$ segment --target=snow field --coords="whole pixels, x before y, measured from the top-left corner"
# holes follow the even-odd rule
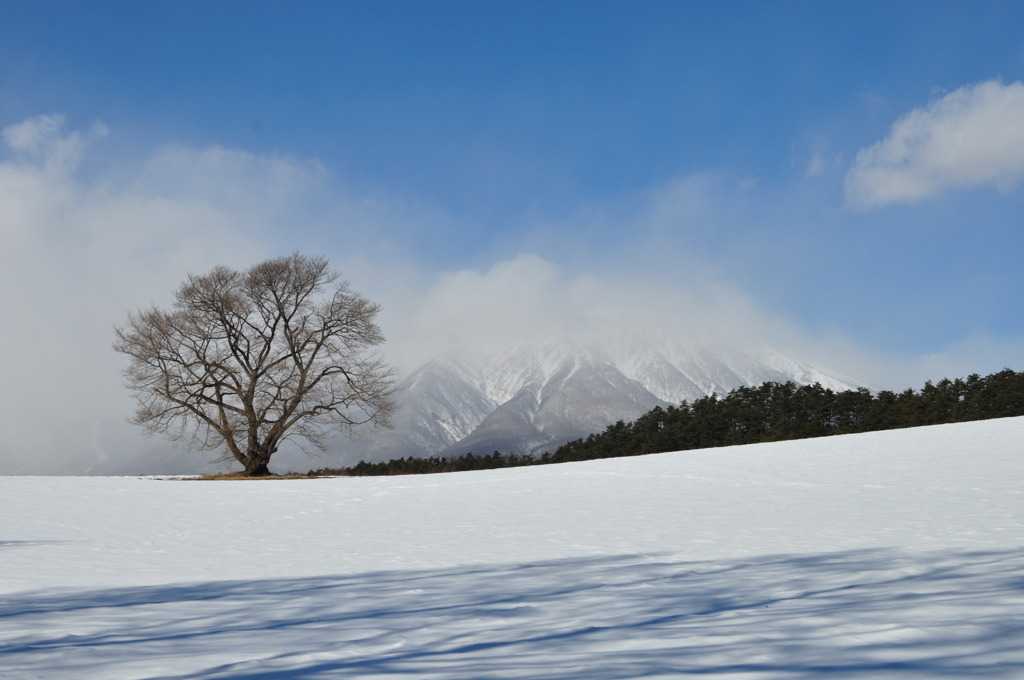
[[[915,677],[955,676],[1024,677],[1024,418],[553,466],[431,476],[277,481],[198,482],[137,478],[0,478],[0,678],[455,678],[564,678],[596,680],[712,673],[716,678]]]

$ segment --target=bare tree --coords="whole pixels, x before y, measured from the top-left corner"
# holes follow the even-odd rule
[[[207,450],[222,449],[222,461],[237,460],[250,476],[268,475],[268,462],[284,441],[293,440],[308,453],[325,450],[325,437],[339,430],[351,437],[360,426],[388,426],[392,407],[393,374],[375,348],[385,340],[374,320],[381,307],[353,292],[323,258],[296,254],[260,263],[243,273],[220,265],[204,276],[190,275],[177,291],[171,312],[153,308],[129,314],[127,323],[116,328],[115,350],[131,358],[124,378],[140,405],[130,421],[147,429]]]

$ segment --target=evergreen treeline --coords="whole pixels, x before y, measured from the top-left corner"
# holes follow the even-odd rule
[[[756,387],[739,387],[723,397],[714,395],[664,408],[657,407],[630,424],[620,420],[601,433],[565,443],[552,454],[547,452],[540,456],[493,453],[489,455],[468,454],[452,458],[403,458],[381,463],[362,462],[350,468],[314,471],[309,474],[374,475],[415,474],[487,469],[574,461],[723,446],[777,441],[1024,415],[1024,374],[1007,369],[985,377],[974,374],[965,379],[928,381],[920,391],[908,390],[898,393],[883,391],[873,395],[867,388],[835,392],[818,384],[799,386],[792,382],[768,382]]]
[[[478,455],[471,453],[452,458],[433,457],[429,458],[400,458],[378,463],[369,463],[362,461],[353,467],[333,470],[320,470],[309,474],[329,475],[369,476],[436,473],[517,467],[552,462],[550,454],[546,453],[542,456],[535,456],[528,454],[503,454],[496,451],[489,455]]]

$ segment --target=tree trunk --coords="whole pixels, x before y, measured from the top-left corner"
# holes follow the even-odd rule
[[[246,466],[245,471],[246,475],[251,477],[268,476],[271,474],[269,471],[267,462],[258,458],[256,459],[251,459],[249,463]]]

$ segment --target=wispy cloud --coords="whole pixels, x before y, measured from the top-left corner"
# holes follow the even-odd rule
[[[263,258],[296,250],[328,255],[359,291],[376,296],[420,275],[397,246],[404,229],[423,229],[435,216],[408,219],[405,208],[364,200],[342,188],[318,162],[215,146],[198,148],[172,144],[145,151],[138,157],[89,162],[108,130],[99,124],[84,132],[69,127],[62,115],[47,115],[9,125],[0,131],[0,312],[5,330],[0,337],[0,441],[0,473],[86,472],[98,463],[123,461],[144,452],[165,453],[169,445],[158,439],[146,440],[124,421],[134,408],[121,382],[121,359],[111,349],[113,325],[123,321],[128,311],[154,304],[168,305],[173,291],[189,272],[204,272],[219,264],[244,268]],[[195,455],[170,454],[168,465],[149,458],[150,471],[171,471],[199,460]],[[390,247],[389,268],[372,258]]]
[[[225,159],[210,159],[201,153],[157,152],[131,181],[119,185],[107,178],[81,176],[80,161],[104,130],[98,126],[86,134],[68,129],[60,116],[41,116],[3,129],[5,152],[0,157],[0,308],[5,330],[0,336],[0,385],[0,431],[0,472],[82,470],[103,457],[108,446],[141,447],[145,444],[129,432],[123,421],[131,408],[121,383],[119,361],[110,350],[113,325],[121,321],[128,310],[166,301],[186,272],[205,270],[218,263],[242,265],[266,254],[259,237],[260,224],[248,218],[272,211],[274,181],[257,179],[263,174],[275,178],[296,171],[283,161],[240,155],[233,159],[233,172],[223,172]],[[215,199],[232,184],[247,195],[233,203]],[[205,194],[182,185],[186,181],[205,188]],[[246,212],[235,209],[241,202],[250,204]]]
[[[895,122],[886,138],[859,151],[846,179],[846,201],[852,207],[863,210],[877,208],[894,203],[907,203],[938,195],[948,190],[983,185],[993,185],[1004,191],[1016,186],[1024,174],[1024,83],[1016,82],[1008,84],[993,80],[960,88],[932,102],[925,108],[913,110]]]
[[[707,276],[707,270],[669,272],[643,268],[637,259],[624,262],[621,268],[594,273],[576,272],[536,254],[522,254],[482,269],[464,269],[442,273],[425,282],[423,289],[403,291],[399,305],[385,304],[385,329],[389,338],[388,354],[406,371],[444,352],[485,356],[522,342],[556,340],[567,337],[587,343],[593,341],[611,351],[626,350],[636,339],[653,338],[674,342],[702,342],[755,351],[770,347],[833,371],[888,388],[895,376],[898,385],[910,367],[886,364],[834,330],[817,336],[762,306],[740,288],[721,279]]]
[[[73,170],[78,164],[85,150],[91,142],[108,134],[108,129],[102,123],[96,123],[88,133],[77,131],[69,131],[65,129],[65,116],[58,114],[50,114],[36,117],[5,127],[2,132],[3,140],[7,147],[19,156],[52,172],[65,172]]]

